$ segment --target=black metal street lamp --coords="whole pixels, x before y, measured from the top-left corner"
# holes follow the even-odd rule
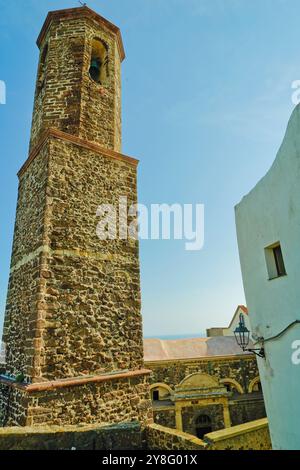
[[[264,358],[265,356],[264,348],[262,347],[257,349],[249,348],[248,348],[250,336],[250,332],[246,326],[244,322],[244,318],[241,314],[239,325],[234,331],[235,338],[237,342],[237,344],[241,347],[243,351],[247,351],[252,352],[258,356]]]

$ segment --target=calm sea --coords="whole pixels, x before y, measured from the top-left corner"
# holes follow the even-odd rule
[[[172,335],[161,335],[145,336],[145,339],[153,339],[153,338],[165,340],[188,339],[186,338],[202,338],[207,336],[203,333],[199,333],[201,334],[193,333],[195,334],[190,334]]]

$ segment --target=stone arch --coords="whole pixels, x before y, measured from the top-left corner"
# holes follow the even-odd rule
[[[172,396],[173,392],[171,388],[171,387],[164,383],[155,383],[150,386],[150,391],[151,397],[153,401],[156,401],[153,397],[153,393],[154,391],[158,391],[159,394],[157,402],[158,401],[163,399],[165,398],[166,399]]]
[[[239,394],[244,394],[244,390],[242,386],[234,379],[230,378],[225,378],[220,380],[220,384],[230,384],[235,387]]]
[[[208,374],[204,373],[197,372],[189,375],[182,380],[179,385],[178,388],[214,388],[219,386],[219,380],[214,377]]]
[[[252,393],[254,391],[254,387],[260,383],[260,377],[258,376],[251,380],[251,382],[249,384],[248,389],[248,393]]]

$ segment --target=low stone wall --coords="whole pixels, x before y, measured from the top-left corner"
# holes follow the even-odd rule
[[[267,418],[262,419],[210,433],[204,436],[204,440],[208,445],[207,450],[271,450],[272,448],[269,431]]]
[[[272,450],[267,419],[265,418],[259,420],[213,432],[205,435],[203,441],[186,433],[171,429],[155,424],[150,425],[146,431],[146,438],[148,449],[153,450],[236,450]]]
[[[0,426],[23,426],[48,425],[61,426],[85,424],[107,425],[139,421],[144,427],[153,422],[153,415],[148,382],[148,371],[133,371],[128,373],[77,379],[72,382],[67,381],[33,384],[25,387],[17,384],[0,384]]]
[[[147,449],[152,450],[205,450],[206,444],[201,440],[189,434],[155,424],[151,424],[146,430],[146,435]]]
[[[105,427],[97,425],[81,426],[67,426],[62,428],[57,426],[0,428],[0,451],[5,450],[86,450],[137,450],[143,448],[141,426],[137,423],[127,423]]]
[[[267,420],[264,419],[207,434],[201,440],[189,434],[155,424],[149,425],[144,432],[139,423],[126,423],[109,426],[89,425],[67,426],[11,427],[0,428],[0,450],[68,450],[72,449],[81,450],[135,450],[139,449],[158,450],[193,450],[197,451],[212,450],[271,450],[271,445]]]

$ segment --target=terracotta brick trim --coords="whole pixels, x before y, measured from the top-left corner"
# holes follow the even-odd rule
[[[39,49],[45,37],[50,26],[53,21],[60,21],[79,18],[89,18],[95,21],[109,30],[116,35],[117,43],[119,51],[121,61],[125,60],[125,54],[124,47],[120,30],[117,26],[110,22],[88,7],[84,6],[85,7],[81,7],[66,9],[58,10],[49,12],[47,16],[41,31],[38,37],[37,42]]]
[[[0,376],[0,384],[8,386],[29,393],[37,392],[42,391],[48,391],[54,389],[85,385],[92,383],[98,383],[132,378],[145,376],[150,375],[153,371],[146,369],[139,369],[141,370],[129,371],[123,371],[125,372],[107,374],[103,375],[87,376],[50,381],[25,385],[14,382]]]
[[[66,133],[57,129],[49,128],[44,132],[36,145],[30,153],[28,158],[25,162],[17,174],[20,179],[24,172],[29,166],[39,153],[44,144],[48,141],[49,138],[56,138],[68,142],[72,143],[78,146],[92,151],[98,154],[107,156],[109,158],[124,162],[133,166],[137,166],[139,162],[136,158],[131,157],[103,147],[96,143],[91,142],[74,135]]]

